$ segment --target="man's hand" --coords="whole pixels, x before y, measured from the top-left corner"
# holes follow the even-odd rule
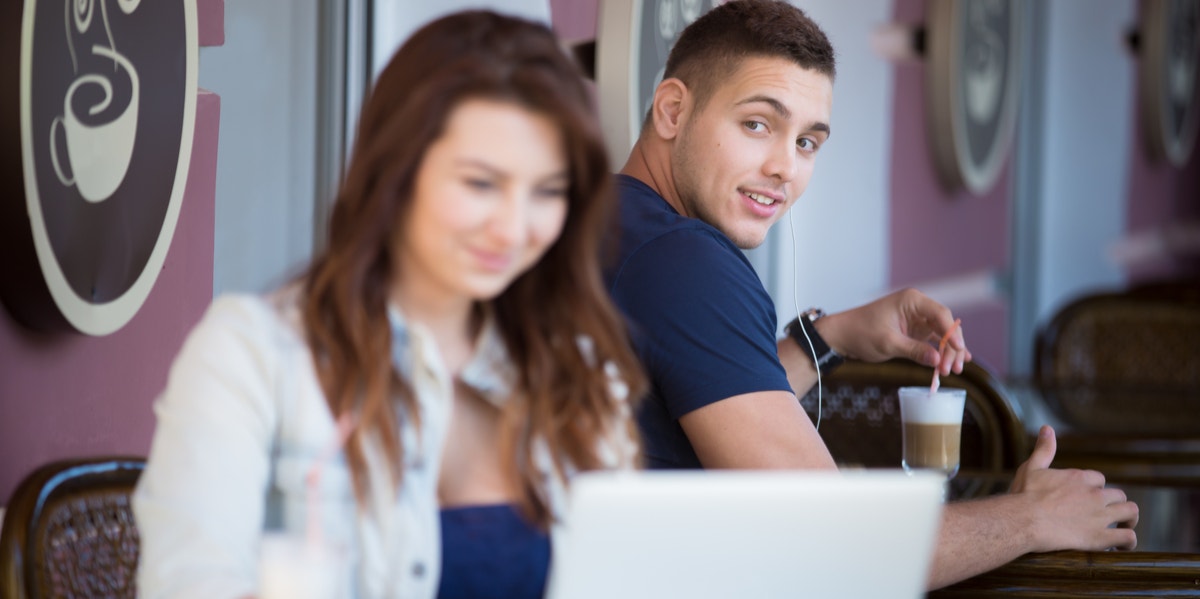
[[[1036,446],[1029,459],[1018,469],[1009,493],[976,500],[951,503],[946,506],[929,583],[929,589],[936,589],[996,568],[1026,553],[1062,550],[1078,550],[1133,549],[1136,544],[1136,535],[1132,529],[1138,519],[1138,506],[1127,500],[1123,490],[1104,488],[1104,476],[1098,472],[1087,470],[1058,470],[1049,468],[1056,451],[1055,432],[1048,426],[1042,426]]]
[[[888,295],[865,305],[820,319],[815,323],[822,337],[841,355],[870,362],[878,362],[897,357],[905,357],[924,365],[937,368],[943,376],[953,372],[961,373],[964,362],[971,361],[971,354],[966,345],[961,326],[951,335],[943,353],[939,354],[936,345],[941,338],[954,327],[954,319],[949,309],[914,289],[905,289]]]
[[[1051,426],[1042,426],[1032,455],[1017,471],[1010,492],[1026,499],[1033,519],[1033,551],[1040,552],[1064,549],[1086,550],[1133,549],[1137,544],[1136,534],[1132,529],[1138,521],[1138,506],[1127,499],[1123,490],[1105,487],[1105,477],[1098,471],[1073,469],[1059,470],[1049,468],[1056,451],[1056,437]]]

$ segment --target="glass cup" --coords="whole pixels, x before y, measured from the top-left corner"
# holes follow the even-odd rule
[[[264,533],[260,553],[258,599],[348,599],[350,595],[350,570],[346,551],[329,543],[319,544],[310,544],[303,535],[274,532]]]
[[[943,388],[931,393],[929,386],[919,387],[903,387],[899,389],[903,449],[902,466],[909,474],[915,470],[929,470],[941,472],[949,480],[957,474],[960,464],[961,427],[965,404],[966,390],[956,388]]]

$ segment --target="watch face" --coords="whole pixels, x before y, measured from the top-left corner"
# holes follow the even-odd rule
[[[1181,167],[1187,163],[1194,146],[1200,114],[1200,95],[1197,91],[1198,66],[1200,54],[1200,3],[1195,0],[1148,0],[1142,4],[1139,58],[1139,108],[1147,150],[1153,158]]]
[[[928,5],[927,25],[928,47],[926,70],[927,118],[935,164],[943,184],[951,190],[965,188],[978,196],[993,186],[1008,154],[1015,122],[1017,104],[1019,0],[974,0],[968,3],[949,0],[932,0]]]
[[[4,279],[4,298],[17,315],[41,314],[23,321],[36,328],[68,327],[95,335],[108,334],[126,323],[140,308],[160,271],[175,228],[189,167],[195,114],[196,74],[196,0],[26,0],[21,18],[20,56],[4,58],[20,62],[18,89],[1,92],[18,94],[22,172],[19,184],[8,180],[6,219],[19,212],[27,215],[28,233],[5,243],[33,243],[33,252],[16,250],[15,254],[36,256],[35,280]],[[52,303],[55,310],[29,309],[26,302]]]

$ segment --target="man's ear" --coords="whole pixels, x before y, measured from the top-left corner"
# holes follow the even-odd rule
[[[651,107],[651,118],[652,126],[659,137],[666,140],[673,140],[678,134],[689,115],[692,104],[692,97],[686,85],[679,79],[672,77],[663,80],[656,89]]]

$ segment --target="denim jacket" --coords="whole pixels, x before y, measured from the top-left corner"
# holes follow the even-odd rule
[[[154,407],[158,421],[147,466],[132,502],[142,541],[138,578],[141,597],[241,597],[257,593],[259,543],[265,530],[304,536],[307,525],[307,475],[323,453],[336,444],[336,427],[319,384],[301,323],[295,286],[266,298],[242,295],[218,298],[188,338],[171,369],[167,386]],[[350,560],[352,597],[435,597],[440,577],[440,537],[437,494],[439,467],[451,416],[453,383],[442,365],[433,338],[420,324],[407,323],[398,309],[389,309],[394,363],[412,386],[421,415],[419,434],[402,412],[400,437],[405,457],[403,485],[373,484],[362,509],[356,503],[349,470],[340,450],[322,465],[318,492],[321,535]],[[460,379],[498,406],[510,396],[514,374],[503,343],[493,323],[488,320]],[[632,468],[637,445],[629,436],[627,422],[617,421],[600,449],[609,468]],[[535,441],[534,466],[539,468],[553,515],[562,515],[566,484],[556,473],[545,445]],[[362,445],[371,481],[387,481],[387,463],[378,444],[368,440]],[[610,389],[624,404],[625,389],[610,367]],[[629,418],[627,407],[619,418]]]

